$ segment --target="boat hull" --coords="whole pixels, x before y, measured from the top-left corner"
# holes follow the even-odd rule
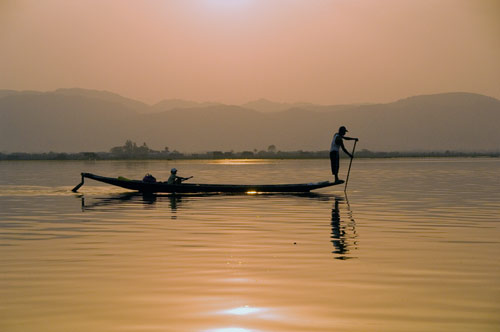
[[[84,178],[87,178],[127,189],[149,193],[302,193],[339,184],[342,182],[337,183],[326,181],[322,182],[295,184],[252,185],[215,184],[190,184],[186,183],[180,184],[168,184],[165,182],[160,182],[150,183],[139,180],[133,180],[105,177],[89,173],[81,173],[82,177],[82,184]]]

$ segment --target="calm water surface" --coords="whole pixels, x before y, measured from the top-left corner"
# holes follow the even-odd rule
[[[69,191],[80,181],[81,171],[140,179],[147,171],[164,181],[171,167],[178,167],[180,176],[194,175],[193,182],[220,183],[291,183],[319,181],[329,179],[329,160],[303,160],[269,161],[259,160],[134,162],[0,162],[0,331],[175,331],[210,332],[331,331],[500,331],[500,159],[393,159],[389,160],[354,160],[347,198],[340,187],[325,188],[312,195],[240,195],[142,196],[88,180],[77,195]]]

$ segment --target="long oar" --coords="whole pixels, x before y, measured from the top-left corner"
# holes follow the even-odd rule
[[[81,183],[76,186],[72,189],[73,192],[77,192],[80,187],[83,186],[84,182],[84,176],[82,175],[81,179]]]
[[[350,172],[353,159],[356,145],[357,141],[355,140],[352,152],[352,156],[350,160],[348,171],[347,177],[345,183],[345,187],[344,192],[346,192]]]

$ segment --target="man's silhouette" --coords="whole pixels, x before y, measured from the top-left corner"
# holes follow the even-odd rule
[[[351,158],[353,157],[346,149],[343,143],[343,140],[353,140],[358,141],[358,138],[347,137],[344,135],[348,132],[345,126],[341,126],[338,131],[334,136],[331,143],[330,152],[331,170],[337,184],[338,183],[344,182],[339,179],[338,175],[339,169],[339,158],[340,148]]]

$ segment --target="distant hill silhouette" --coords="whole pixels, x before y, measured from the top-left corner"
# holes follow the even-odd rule
[[[189,108],[206,107],[211,106],[224,105],[220,103],[210,102],[205,102],[201,103],[192,101],[188,101],[179,99],[165,99],[154,105],[150,107],[149,112],[154,113],[162,112],[171,110],[176,109],[184,109]]]
[[[124,97],[112,92],[77,88],[72,88],[62,89],[63,88],[50,92],[30,91],[0,90],[0,98],[8,96],[15,96],[18,98],[26,97],[28,100],[34,96],[67,96],[80,97],[99,100],[105,102],[116,103],[125,107],[126,109],[140,113],[146,112],[150,112],[150,106],[142,102],[132,99]]]
[[[285,111],[290,109],[297,108],[314,111],[332,111],[346,109],[350,109],[359,106],[358,104],[346,105],[317,105],[310,103],[301,102],[293,103],[282,103],[270,101],[266,99],[260,99],[258,100],[252,101],[241,105],[242,107],[266,113],[277,112]]]
[[[175,102],[169,101],[164,103],[165,111],[159,110],[159,104],[152,106],[108,92],[79,89],[61,89],[51,92],[20,92],[9,90],[0,90],[0,152],[51,152],[106,151],[130,139],[139,143],[146,142],[151,148],[160,150],[167,146],[172,150],[191,152],[213,150],[242,150],[265,149],[273,143],[279,150],[327,150],[333,134],[340,125],[346,125],[352,135],[360,138],[358,148],[379,151],[500,151],[500,101],[491,97],[468,93],[451,93],[417,96],[385,104],[323,106],[310,104],[288,104],[284,110],[263,110],[252,103],[239,106]],[[273,103],[266,101],[261,105]]]
[[[93,90],[77,88],[73,88],[69,89],[58,89],[53,93],[59,95],[74,96],[78,96],[92,98],[108,102],[121,104],[131,110],[139,112],[148,112],[150,108],[148,104],[132,99],[124,97],[115,93],[104,91]]]
[[[0,98],[2,98],[6,96],[11,95],[18,93],[17,91],[13,90],[0,90]]]
[[[249,102],[248,102],[240,106],[261,112],[275,112],[284,111],[291,108],[300,108],[307,109],[319,107],[310,103],[281,103],[275,102],[265,99],[261,99]]]

